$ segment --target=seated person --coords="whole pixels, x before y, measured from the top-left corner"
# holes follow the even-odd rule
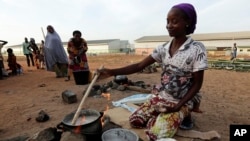
[[[11,70],[11,74],[10,72],[11,75],[16,75],[21,73],[21,69],[22,69],[20,64],[18,64],[16,60],[16,56],[14,54],[12,49],[10,48],[8,48],[7,51],[8,55],[8,59],[7,60],[9,69],[7,70]]]

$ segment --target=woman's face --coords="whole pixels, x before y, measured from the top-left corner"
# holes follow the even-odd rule
[[[186,36],[186,30],[188,23],[185,19],[184,21],[184,16],[181,10],[180,10],[176,8],[172,8],[169,12],[167,16],[167,23],[166,27],[169,33],[169,36],[173,37]]]
[[[54,31],[53,27],[52,26],[48,26],[47,29],[47,30],[49,33],[53,33]]]
[[[77,33],[76,34],[75,32],[74,37],[77,41],[80,41],[81,37],[81,34]]]

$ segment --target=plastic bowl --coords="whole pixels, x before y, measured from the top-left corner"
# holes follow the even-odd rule
[[[115,129],[110,129],[106,131],[102,134],[102,141],[139,141],[139,138],[137,134],[132,131],[126,129],[120,128],[113,128]]]

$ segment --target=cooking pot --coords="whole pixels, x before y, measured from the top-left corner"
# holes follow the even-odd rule
[[[89,109],[83,109],[85,110],[81,110],[78,118],[76,121],[75,125],[72,125],[72,121],[74,117],[75,113],[76,112],[73,112],[65,116],[61,123],[60,122],[57,126],[58,129],[62,129],[64,131],[77,132],[74,130],[79,129],[80,134],[88,135],[89,133],[91,135],[95,134],[99,134],[102,132],[102,128],[101,117],[103,116],[103,112],[99,112],[95,110]]]
[[[126,75],[118,75],[114,77],[113,81],[117,83],[118,84],[128,84],[128,79]]]

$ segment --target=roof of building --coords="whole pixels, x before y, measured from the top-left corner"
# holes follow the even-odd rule
[[[119,40],[121,39],[105,39],[103,40],[87,40],[87,43],[90,44],[107,44],[114,41]]]
[[[119,40],[121,39],[104,39],[102,40],[87,40],[87,43],[88,45],[93,44],[107,44],[114,41]],[[69,42],[63,42],[63,44],[67,44]]]
[[[199,41],[210,40],[227,40],[244,39],[250,39],[250,31],[242,31],[240,32],[230,32],[214,33],[210,33],[192,34],[191,37],[195,40]],[[167,35],[159,35],[157,36],[144,36],[135,40],[135,42],[139,43],[140,42],[163,42],[170,41],[171,39],[171,37]]]

